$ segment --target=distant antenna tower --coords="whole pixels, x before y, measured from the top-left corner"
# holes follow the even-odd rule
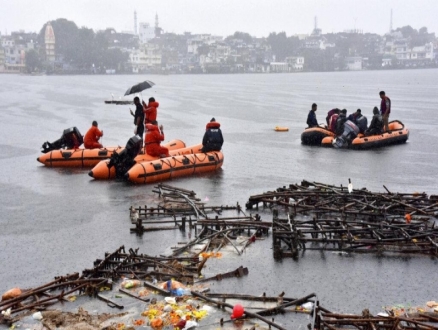
[[[314,28],[316,31],[317,27],[317,16],[315,16],[314,19]]]
[[[134,14],[134,34],[137,35],[137,13],[135,9]]]
[[[155,29],[158,29],[159,27],[158,15],[156,12],[155,19]]]
[[[393,30],[393,12],[391,8],[390,19],[390,32],[394,31]]]

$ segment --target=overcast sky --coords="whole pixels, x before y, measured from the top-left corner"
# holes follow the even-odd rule
[[[134,10],[137,11],[138,22],[147,22],[154,26],[155,14],[158,14],[159,26],[166,32],[181,34],[185,32],[214,34],[226,37],[237,31],[246,32],[258,37],[267,37],[270,32],[285,32],[289,36],[295,34],[309,34],[314,26],[314,17],[317,16],[317,24],[323,33],[338,32],[354,28],[381,34],[388,32],[390,25],[390,13],[393,9],[393,28],[409,25],[416,29],[426,26],[429,32],[438,33],[438,0],[90,0],[89,0],[0,0],[0,31],[2,35],[9,34],[13,31],[38,32],[46,21],[64,18],[75,22],[79,27],[85,26],[97,30],[112,27],[119,31],[134,31]]]

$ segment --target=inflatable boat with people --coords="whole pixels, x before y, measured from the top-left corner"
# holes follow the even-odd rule
[[[136,164],[148,161],[157,160],[161,158],[149,155],[145,153],[139,154],[134,158],[134,163],[128,164],[120,157],[118,151],[109,159],[100,161],[88,174],[91,177],[97,180],[108,180],[118,178],[123,178],[125,174],[130,168]],[[175,156],[198,153],[201,153],[202,144],[186,147],[182,141],[178,140],[175,140],[163,146],[168,147],[170,156]]]
[[[325,147],[343,148],[358,149],[358,150],[365,149],[376,148],[391,145],[405,143],[408,139],[409,135],[409,131],[401,121],[397,120],[389,122],[389,132],[367,136],[360,134],[357,126],[351,121],[347,120],[344,125],[344,131],[342,135],[337,137],[325,137],[320,144]]]
[[[152,161],[148,161],[136,164],[125,174],[125,179],[135,183],[151,183],[170,179],[178,177],[188,176],[215,171],[222,167],[224,159],[223,153],[220,151],[211,151],[206,153],[198,153],[175,156],[173,156]]]
[[[325,138],[329,137],[334,138],[335,134],[324,126],[319,126],[307,128],[305,130],[301,135],[301,140],[302,144],[309,145],[321,145],[322,140]]]
[[[111,147],[92,149],[79,148],[83,143],[83,137],[75,126],[64,130],[61,138],[53,142],[43,142],[42,149],[43,154],[38,157],[36,160],[48,167],[91,167],[96,165],[101,160],[111,157],[113,152],[120,149],[122,147]]]
[[[83,137],[75,126],[64,130],[61,138],[53,142],[43,142],[42,149],[43,154],[38,157],[36,160],[48,167],[74,167],[91,168],[95,166],[101,161],[111,158],[114,152],[121,153],[125,148],[120,146],[89,149],[81,148],[80,146],[83,142]],[[164,145],[166,147],[170,150],[183,148],[185,147],[185,143],[179,140],[173,140]]]

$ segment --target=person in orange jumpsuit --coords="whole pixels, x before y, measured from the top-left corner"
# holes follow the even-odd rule
[[[103,131],[99,130],[98,127],[98,123],[95,121],[92,122],[92,127],[88,130],[84,138],[84,147],[87,149],[101,148],[104,146],[98,142],[99,138],[103,136]]]
[[[170,157],[169,152],[167,148],[160,146],[161,141],[163,141],[165,137],[164,138],[163,126],[161,125],[158,127],[157,121],[152,121],[152,123],[146,125],[147,132],[146,133],[145,141],[146,153],[152,156],[164,158],[162,157]]]
[[[149,98],[149,103],[147,106],[145,102],[143,102],[143,110],[145,117],[145,125],[147,124],[151,124],[152,122],[157,120],[157,108],[159,107],[159,103],[155,101],[156,100],[153,97]]]

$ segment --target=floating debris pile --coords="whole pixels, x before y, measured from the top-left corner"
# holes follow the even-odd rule
[[[379,193],[371,192],[365,189],[350,189],[342,186],[336,186],[303,180],[300,185],[294,184],[258,195],[250,196],[246,205],[247,209],[257,208],[261,202],[263,207],[284,206],[285,212],[295,215],[304,215],[308,214],[325,216],[340,217],[344,219],[361,219],[369,221],[378,221],[382,220],[396,222],[421,222],[429,220],[438,214],[438,196],[434,195],[429,196],[425,193],[392,193],[385,187],[388,193]]]
[[[273,249],[275,258],[290,257],[297,257],[299,251],[310,250],[322,250],[346,252],[375,253],[398,253],[421,254],[438,256],[438,229],[435,225],[435,216],[438,211],[437,196],[428,196],[424,193],[405,194],[395,193],[373,193],[364,189],[356,190],[317,183],[303,181],[301,185],[291,185],[287,188],[280,188],[276,191],[250,197],[246,206],[250,208],[261,203],[266,207],[273,207]],[[287,218],[280,218],[279,214],[282,209],[287,214]]]

